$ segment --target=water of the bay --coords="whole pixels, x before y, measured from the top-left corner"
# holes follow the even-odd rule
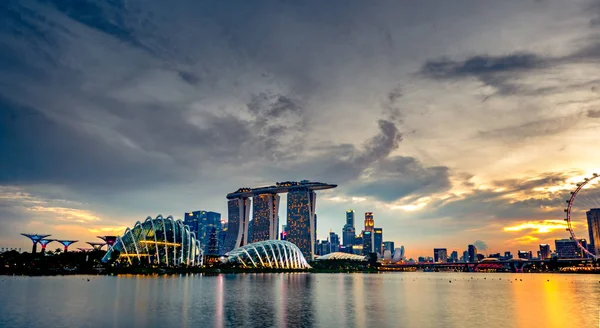
[[[538,274],[444,273],[332,274],[296,274],[234,274],[211,276],[197,275],[127,276],[82,276],[26,277],[0,276],[0,327],[283,327],[580,327],[600,327],[600,275]]]

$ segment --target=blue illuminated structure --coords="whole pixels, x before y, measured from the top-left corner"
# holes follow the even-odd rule
[[[43,239],[39,241],[39,242],[42,247],[42,253],[45,253],[46,247],[49,243],[55,241],[54,239]]]
[[[68,247],[72,244],[79,241],[75,240],[57,240],[57,242],[61,243],[64,247],[64,251],[65,253],[68,252]]]
[[[32,241],[33,245],[32,250],[32,254],[35,254],[37,249],[37,243],[41,240],[45,238],[50,236],[49,234],[47,235],[29,234],[22,233],[20,234],[28,238]]]

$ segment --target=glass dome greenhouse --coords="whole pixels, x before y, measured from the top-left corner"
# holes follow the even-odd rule
[[[154,218],[149,217],[143,222],[137,222],[134,227],[126,230],[123,236],[117,238],[116,243],[107,252],[101,261],[105,263],[116,260],[130,264],[143,264],[167,266],[171,267],[182,266],[201,266],[203,263],[203,253],[200,247],[200,244],[195,235],[181,220],[176,220],[171,216],[164,218],[161,214]]]
[[[268,240],[254,243],[241,247],[237,248],[226,254],[229,263],[238,265],[245,268],[258,268],[281,269],[308,269],[310,267],[299,248],[293,243],[282,240]]]

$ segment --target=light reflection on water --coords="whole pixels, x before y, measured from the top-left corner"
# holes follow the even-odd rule
[[[12,277],[0,275],[0,327],[276,327],[551,327],[599,327],[600,277],[596,275],[538,274],[405,273],[371,274],[297,274],[248,274],[208,276],[197,275],[153,276],[118,276]]]

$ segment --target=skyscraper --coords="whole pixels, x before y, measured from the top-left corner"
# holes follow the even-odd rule
[[[342,241],[345,246],[349,246],[355,244],[356,230],[355,231],[354,220],[354,211],[352,210],[347,210],[346,213],[346,222],[343,228],[342,235]]]
[[[393,255],[395,247],[394,246],[394,242],[392,241],[384,241],[383,244],[384,251],[387,250],[389,250],[392,254]]]
[[[468,245],[468,262],[473,263],[477,262],[477,250],[476,246],[471,244],[472,245]]]
[[[242,197],[228,200],[228,232],[225,243],[223,252],[226,253],[234,249],[248,244],[248,225],[249,221],[251,200],[249,198]]]
[[[548,259],[551,257],[551,253],[550,246],[547,244],[540,244],[539,246],[540,250],[540,254],[539,258],[543,260],[544,259]]]
[[[450,256],[450,262],[454,263],[458,262],[459,258],[458,260],[458,252],[455,250],[454,252],[453,250]]]
[[[350,210],[352,209],[348,210],[347,209],[346,216],[346,224],[352,227],[355,227],[355,214],[354,210]]]
[[[366,231],[373,232],[374,228],[374,220],[373,213],[371,212],[366,212],[365,214],[364,227],[364,231]]]
[[[447,261],[447,249],[445,248],[434,248],[433,253],[434,251],[434,262],[437,263],[446,263]]]
[[[369,255],[369,254],[374,252],[374,236],[373,232],[369,231],[364,231],[362,236],[363,242],[363,255]]]
[[[374,228],[374,236],[373,241],[374,245],[373,247],[375,252],[382,256],[383,252],[382,248],[383,238],[382,231],[384,230],[381,228]]]
[[[196,236],[196,240],[200,241],[200,246],[203,252],[207,253],[211,230],[214,228],[217,235],[221,230],[221,214],[219,213],[208,211],[195,211],[184,214],[184,224],[190,227],[190,232],[194,232]]]
[[[329,238],[330,253],[337,252],[339,251],[340,245],[339,235],[332,231],[330,231]]]
[[[278,194],[268,193],[253,196],[253,209],[252,230],[251,243],[267,240],[276,240],[278,237],[278,227],[279,229],[278,214],[280,198]]]
[[[308,188],[298,188],[300,189],[289,190],[287,198],[287,241],[291,242],[297,246],[302,252],[305,258],[309,261],[313,259],[314,251],[315,230],[314,223],[315,225],[314,217],[316,197],[316,193]]]
[[[586,212],[588,226],[589,236],[589,243],[590,247],[595,255],[600,255],[600,208],[593,208]]]

